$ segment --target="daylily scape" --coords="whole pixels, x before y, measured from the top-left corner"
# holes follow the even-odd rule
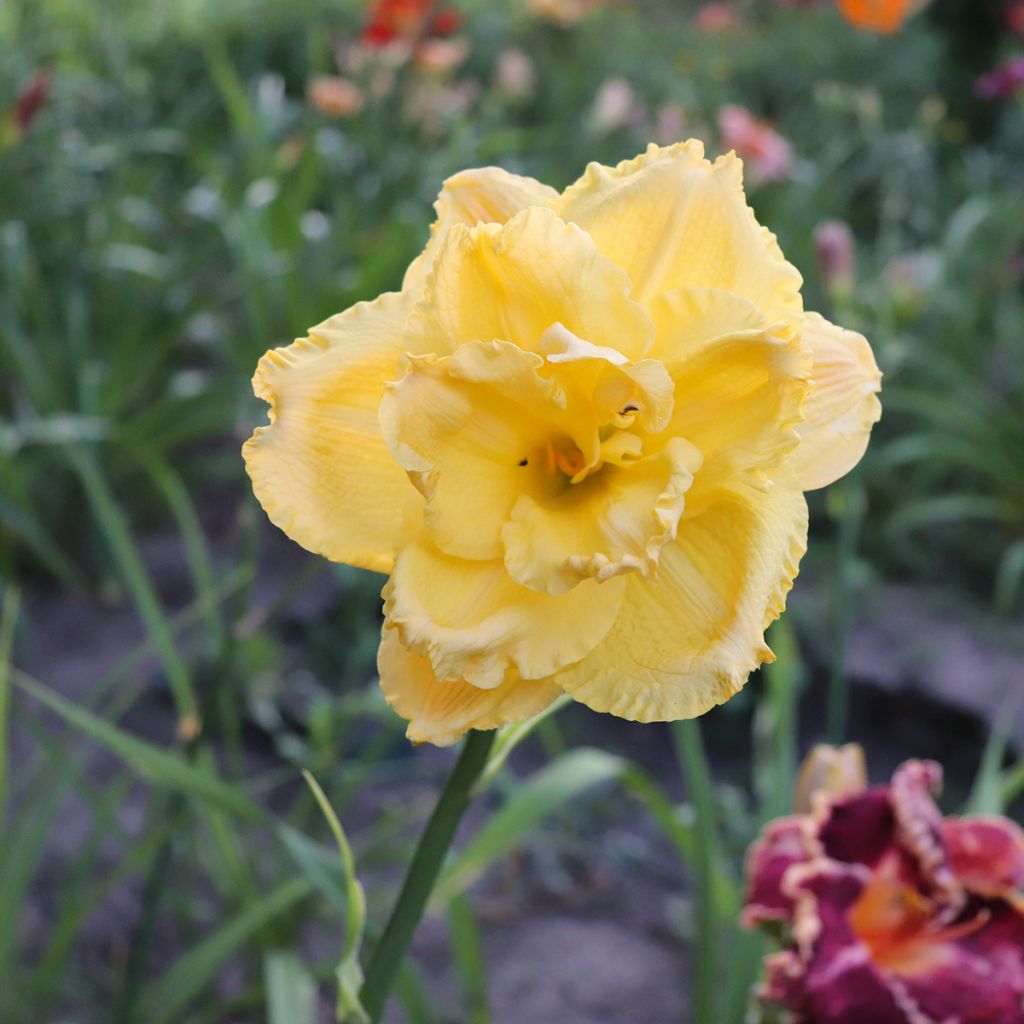
[[[255,492],[271,520],[305,548],[329,559],[389,574],[379,665],[382,689],[415,740],[450,745],[469,729],[490,729],[535,715],[564,692],[596,710],[643,722],[694,717],[735,695],[753,669],[772,658],[763,631],[781,613],[806,546],[807,508],[803,492],[830,484],[859,462],[879,412],[880,375],[866,339],[802,308],[801,278],[744,200],[741,161],[731,154],[709,163],[699,142],[648,151],[613,168],[594,164],[564,192],[494,167],[464,171],[444,183],[430,242],[409,268],[401,291],[358,304],[263,357],[254,376],[254,391],[270,404],[270,425],[258,428],[243,450]]]

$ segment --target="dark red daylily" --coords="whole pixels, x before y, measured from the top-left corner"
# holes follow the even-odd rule
[[[798,1024],[1024,1024],[1024,830],[1002,817],[943,818],[933,798],[941,783],[941,769],[932,762],[910,761],[897,770],[891,784],[837,797],[819,794],[812,812],[769,823],[748,856],[748,888],[743,915],[745,925],[773,925],[787,934],[787,947],[766,959],[761,998],[789,1010]]]
[[[399,40],[411,40],[421,36],[446,36],[456,31],[461,26],[461,18],[457,11],[450,9],[439,9],[434,0],[373,0],[369,7],[366,20],[361,35],[363,43],[370,46],[384,46]]]

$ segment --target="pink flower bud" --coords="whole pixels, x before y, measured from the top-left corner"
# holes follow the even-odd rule
[[[845,222],[832,220],[822,222],[815,227],[814,238],[819,274],[826,289],[833,294],[848,293],[854,284],[856,258],[855,243],[851,230]]]

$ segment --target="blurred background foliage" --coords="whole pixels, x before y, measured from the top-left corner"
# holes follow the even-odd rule
[[[854,30],[828,3],[461,0],[454,23],[409,54],[360,42],[367,6],[355,0],[7,0],[0,8],[0,406],[0,564],[5,582],[0,668],[0,746],[3,873],[0,877],[0,993],[19,992],[0,1019],[90,1022],[270,1020],[298,1024],[319,1018],[312,980],[329,978],[345,891],[315,799],[296,780],[308,768],[355,827],[357,862],[369,864],[386,894],[444,757],[418,759],[420,785],[409,787],[410,754],[372,685],[379,579],[282,553],[251,500],[237,448],[265,412],[247,384],[259,355],[352,303],[394,287],[425,240],[439,183],[461,167],[495,163],[563,188],[590,159],[613,163],[657,143],[698,135],[713,153],[735,147],[747,158],[749,199],[806,277],[806,304],[868,334],[885,373],[884,417],[858,476],[813,502],[819,542],[811,554],[842,587],[879,579],[943,584],[1001,624],[1019,620],[1024,604],[1024,114],[1012,63],[1024,45],[1009,4],[937,0],[892,37]],[[716,795],[724,831],[710,841],[692,828],[695,778],[685,805],[631,761],[576,748],[549,719],[524,761],[548,775],[495,777],[497,826],[449,900],[456,972],[474,1024],[489,1019],[462,889],[553,809],[600,781],[619,780],[617,803],[586,804],[533,855],[548,874],[566,870],[557,844],[586,848],[587,837],[641,798],[682,860],[700,875],[699,841],[720,843],[736,856],[710,886],[715,906],[677,908],[678,932],[692,938],[701,912],[710,913],[746,959],[714,1023],[741,1019],[757,948],[733,933],[738,856],[761,820],[790,806],[802,658],[787,627],[778,673],[716,716],[716,750],[745,765]],[[44,675],[49,655],[74,656],[49,609],[69,594],[88,631],[127,607],[145,631],[84,666],[87,682],[62,696]],[[1002,736],[993,736],[974,796],[992,808],[1020,789],[1020,772],[1002,790]],[[89,922],[129,882],[135,901],[91,948]],[[401,993],[408,1020],[440,1020],[410,972]],[[840,738],[847,702],[842,666],[834,666],[828,726]],[[708,999],[718,966],[700,952],[694,999]],[[137,709],[154,695],[175,711],[146,718]],[[15,633],[32,671],[10,664]],[[680,740],[683,763],[693,767],[693,734]],[[58,852],[63,821],[75,855]]]

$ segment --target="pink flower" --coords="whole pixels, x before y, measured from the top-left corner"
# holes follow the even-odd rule
[[[1024,58],[1012,58],[993,71],[980,77],[975,84],[975,91],[980,97],[991,100],[1011,98],[1024,86]]]
[[[746,108],[736,105],[725,105],[718,112],[718,122],[724,148],[734,150],[747,166],[747,176],[753,184],[784,180],[789,177],[792,161],[792,150],[789,142],[772,128],[770,124],[754,117]]]
[[[699,32],[707,34],[715,34],[728,31],[738,26],[739,18],[734,8],[728,3],[715,0],[702,5],[695,14],[694,21],[694,28]]]
[[[790,1011],[796,1024],[1024,1024],[1024,830],[1001,817],[944,818],[932,798],[941,782],[941,769],[935,763],[910,761],[897,770],[890,785],[814,801],[815,812],[770,822],[748,854],[748,888],[743,915],[744,925],[789,924],[791,939],[783,950],[766,958],[761,997]]]

